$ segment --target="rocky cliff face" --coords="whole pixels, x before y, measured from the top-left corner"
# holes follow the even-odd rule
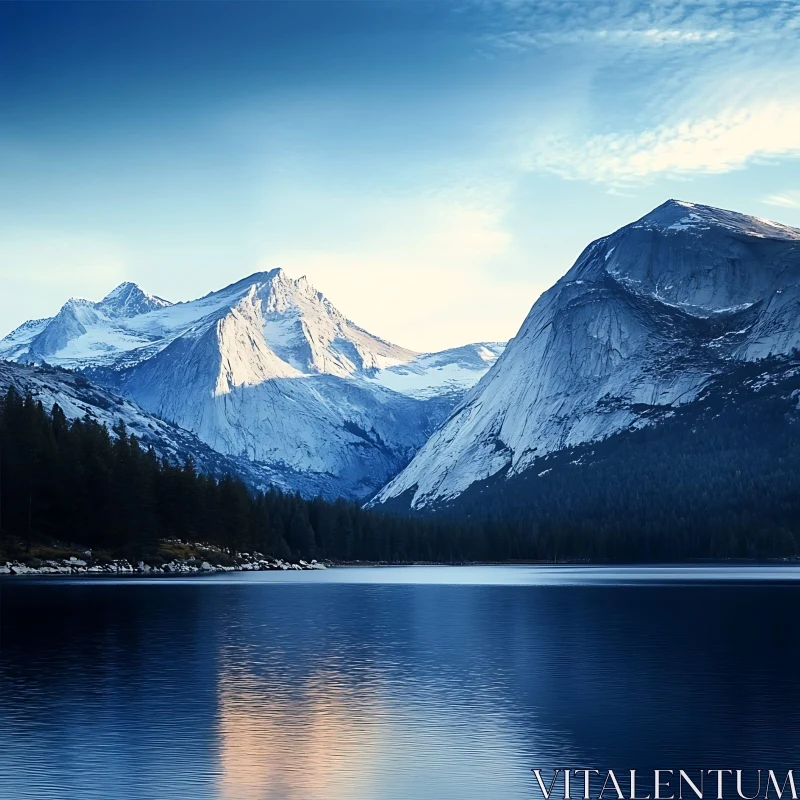
[[[70,299],[54,318],[27,323],[0,342],[0,357],[26,362],[53,364],[84,371],[96,382],[123,394],[148,412],[196,435],[202,442],[222,454],[261,465],[267,474],[283,475],[283,485],[309,494],[360,497],[373,491],[404,466],[461,397],[489,368],[504,346],[491,343],[422,355],[378,338],[349,321],[303,278],[294,281],[280,269],[256,274],[192,302],[172,304],[144,293],[133,284],[123,284],[98,303]]]
[[[638,221],[589,245],[569,272],[535,303],[519,332],[487,374],[464,399],[408,465],[374,500],[376,504],[402,497],[418,510],[452,500],[473,484],[496,474],[518,475],[547,453],[604,438],[623,429],[647,424],[653,408],[667,410],[693,401],[709,378],[739,362],[790,353],[800,346],[800,231],[763,220],[708,207],[669,201]]]

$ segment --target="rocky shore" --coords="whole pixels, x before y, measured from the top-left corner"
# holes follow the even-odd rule
[[[28,563],[9,561],[0,564],[0,575],[111,575],[206,574],[221,572],[257,571],[319,570],[327,568],[325,564],[314,560],[293,562],[270,557],[260,553],[237,553],[233,555],[225,554],[218,549],[204,545],[197,545],[204,555],[180,559],[176,558],[160,563],[140,561],[134,564],[125,558],[95,560],[88,551],[83,558],[73,556],[62,559],[34,560]],[[219,558],[214,557],[215,553],[219,554]]]

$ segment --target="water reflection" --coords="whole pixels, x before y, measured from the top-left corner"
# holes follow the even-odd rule
[[[288,598],[295,618],[305,622],[299,630],[287,629],[280,618],[251,601],[236,609],[237,627],[220,638],[220,735],[222,775],[220,795],[227,798],[356,798],[526,796],[531,779],[522,731],[527,730],[528,745],[541,738],[541,729],[505,694],[506,674],[484,648],[487,630],[474,629],[474,616],[483,607],[485,625],[497,627],[484,602],[458,590],[461,597],[448,598],[449,589],[384,590],[364,587],[292,594]]]
[[[643,583],[641,578],[612,581],[596,574],[589,584],[531,585],[526,572],[508,570],[509,585],[498,585],[496,572],[471,586],[462,576],[445,586],[423,569],[419,583],[375,580],[377,571],[360,570],[351,583],[344,572],[315,581],[235,579],[191,581],[6,581],[1,584],[3,638],[0,653],[0,798],[223,798],[227,800],[417,800],[423,798],[531,798],[539,795],[529,768],[587,764],[614,769],[727,765],[790,768],[800,757],[800,701],[795,690],[800,673],[800,623],[795,612],[800,586],[781,581]]]
[[[339,688],[331,688],[324,675],[317,675],[296,702],[279,695],[266,694],[272,689],[252,679],[241,683],[222,672],[220,680],[218,736],[221,775],[218,785],[219,797],[231,800],[254,800],[264,798],[344,798],[366,796],[361,788],[369,785],[368,773],[381,741],[378,708],[372,716],[363,712],[375,699],[338,697]]]

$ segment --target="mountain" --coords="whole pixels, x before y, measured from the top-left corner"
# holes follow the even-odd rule
[[[156,310],[171,307],[171,303],[161,298],[146,294],[134,283],[124,282],[97,303],[75,297],[67,301],[55,317],[26,322],[0,341],[0,355],[5,358],[35,362],[52,360],[63,363],[77,362],[83,357],[96,358],[105,353],[112,353],[135,346],[142,341],[132,334],[127,323],[136,317]]]
[[[454,503],[470,486],[497,493],[497,480],[546,471],[546,457],[645,426],[658,424],[678,409],[699,399],[709,383],[749,362],[792,356],[800,344],[800,230],[721,209],[670,200],[639,220],[589,245],[566,275],[536,301],[518,333],[482,380],[469,392],[408,466],[379,492],[371,504],[390,503],[396,507],[428,510]]]
[[[360,497],[371,493],[406,464],[460,398],[494,362],[504,346],[494,343],[478,344],[432,354],[420,354],[378,338],[348,320],[304,278],[294,280],[279,269],[252,275],[195,301],[174,304],[146,294],[133,284],[123,284],[98,303],[72,299],[52,318],[26,323],[0,342],[0,358],[38,364],[45,363],[83,371],[92,380],[125,396],[149,413],[190,432],[219,453],[261,465],[270,473],[280,473],[292,488],[307,494]]]

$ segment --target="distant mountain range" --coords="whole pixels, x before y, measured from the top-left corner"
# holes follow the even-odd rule
[[[637,475],[651,474],[661,484],[684,469],[672,495],[689,517],[710,505],[699,495],[690,497],[695,476],[714,474],[724,462],[730,475],[717,485],[717,498],[751,495],[754,509],[767,496],[750,489],[758,482],[772,485],[769,503],[784,510],[800,423],[800,230],[728,211],[671,200],[637,221],[589,245],[566,275],[537,300],[510,344],[480,343],[423,355],[379,339],[347,319],[304,279],[292,280],[281,270],[258,273],[197,300],[173,304],[125,282],[99,302],[70,299],[54,317],[25,323],[0,341],[0,386],[14,384],[65,407],[68,416],[88,414],[110,425],[119,417],[144,441],[175,460],[192,455],[201,467],[216,474],[232,470],[260,489],[270,485],[311,496],[362,498],[372,506],[404,512],[502,516],[512,509],[537,509],[552,520],[577,519],[618,502],[609,531],[621,531],[619,520],[644,496]],[[619,487],[609,495],[597,494],[598,481]],[[622,453],[635,453],[635,467],[623,460]],[[652,498],[642,505],[644,515],[659,501]],[[632,436],[640,431],[658,431],[654,436]]]
[[[594,456],[589,446],[641,428],[663,425],[680,410],[713,397],[714,416],[725,415],[727,406],[747,399],[747,408],[756,409],[760,386],[777,385],[787,397],[770,436],[790,437],[797,428],[796,394],[800,392],[800,370],[795,368],[800,344],[800,230],[728,211],[670,200],[636,222],[590,244],[567,274],[536,301],[516,337],[479,383],[471,389],[404,470],[379,492],[372,504],[423,512],[446,508],[477,514],[483,508],[499,514],[510,506],[546,504],[536,482],[553,486],[555,468],[574,480],[582,479],[581,465]],[[763,364],[761,378],[742,368],[748,364]],[[595,468],[593,480],[611,480],[613,476]],[[740,451],[737,463],[746,462],[753,452]],[[679,451],[673,448],[668,457],[680,460]],[[573,518],[583,512],[575,505]]]
[[[135,405],[144,414],[185,432],[232,463],[247,465],[246,478],[255,483],[273,482],[285,489],[329,496],[366,497],[403,467],[470,386],[474,385],[504,349],[502,343],[479,343],[437,353],[420,354],[382,340],[349,321],[303,278],[295,281],[278,269],[253,275],[192,302],[175,303],[147,294],[133,283],[123,283],[99,302],[69,299],[54,317],[27,322],[0,341],[0,358],[31,365],[46,365],[81,371],[93,383]]]

